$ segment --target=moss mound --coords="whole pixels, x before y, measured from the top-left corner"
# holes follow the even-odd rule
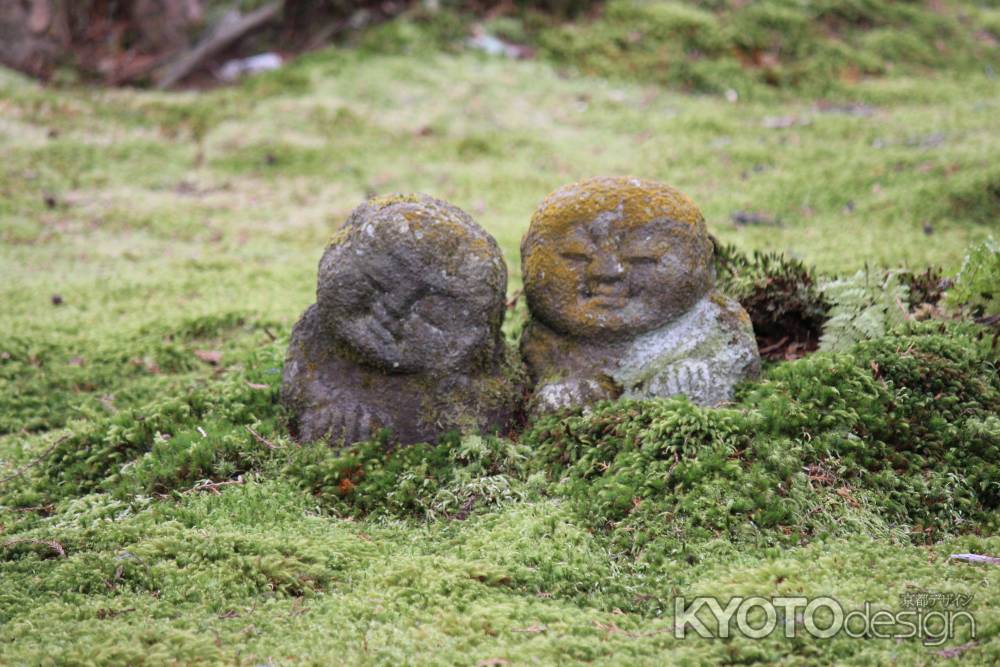
[[[750,317],[762,356],[773,359],[792,358],[804,352],[816,349],[830,306],[820,290],[815,271],[801,262],[778,253],[755,252],[751,254],[740,252],[733,244],[716,247],[715,262],[719,290],[739,301]]]
[[[760,86],[826,92],[846,86],[864,77],[904,72],[925,73],[940,69],[971,70],[980,62],[997,63],[996,41],[988,36],[996,23],[995,11],[966,2],[931,8],[920,3],[875,1],[859,2],[702,2],[694,3],[609,0],[591,20],[560,24],[536,15],[526,22],[526,34],[535,38],[542,54],[551,59],[599,76],[623,76],[701,91],[719,92],[732,88],[744,93]],[[991,27],[973,30],[973,24]]]
[[[212,387],[194,387],[182,398],[152,403],[78,430],[56,444],[46,462],[7,484],[3,504],[36,507],[93,492],[107,492],[125,500],[144,494],[181,494],[206,485],[241,481],[243,476],[284,477],[310,492],[324,508],[339,515],[464,518],[482,508],[533,497],[563,498],[581,523],[608,536],[613,547],[648,562],[699,557],[709,543],[791,545],[827,536],[860,533],[923,541],[945,534],[979,530],[1000,501],[1000,380],[988,330],[974,325],[922,323],[855,346],[849,354],[819,354],[771,368],[761,383],[744,386],[737,403],[723,409],[701,409],[682,399],[602,403],[591,411],[543,419],[531,424],[518,443],[496,438],[446,438],[437,444],[387,450],[379,439],[336,452],[323,445],[295,447],[283,433],[274,376],[266,371],[281,355],[279,343]]]

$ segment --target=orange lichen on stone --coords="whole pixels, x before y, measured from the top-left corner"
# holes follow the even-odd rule
[[[497,242],[466,213],[446,202],[428,196],[403,194],[375,198],[358,205],[327,247],[318,267],[316,303],[308,309],[293,330],[282,385],[282,399],[290,409],[292,433],[299,439],[355,442],[388,427],[400,444],[432,440],[449,430],[504,430],[519,410],[524,379],[519,360],[508,355],[502,332],[507,277],[506,266]]]
[[[548,195],[536,211],[521,247],[526,295],[532,312],[559,332],[580,336],[625,337],[647,331],[682,314],[712,287],[711,260],[713,249],[702,214],[686,195],[667,185],[641,179],[601,177],[565,186]]]
[[[543,412],[621,396],[640,397],[686,394],[697,403],[712,405],[729,399],[735,382],[758,373],[759,360],[748,315],[739,305],[714,291],[713,246],[702,214],[688,197],[668,185],[635,178],[599,177],[564,186],[548,196],[536,210],[521,246],[526,301],[531,315],[521,340],[521,350],[533,379],[538,383],[532,401],[532,412]]]
[[[703,214],[688,196],[668,185],[643,179],[626,177],[596,177],[557,189],[546,197],[536,211],[532,219],[531,233],[541,235],[562,234],[581,221],[592,220],[599,214],[606,212],[619,212],[622,222],[629,226],[637,227],[656,219],[665,217],[691,226],[693,235],[699,236],[707,234]]]

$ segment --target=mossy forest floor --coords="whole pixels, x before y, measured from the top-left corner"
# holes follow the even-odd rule
[[[512,62],[463,53],[392,55],[333,48],[232,88],[200,93],[45,88],[6,72],[0,80],[0,664],[456,664],[990,664],[1000,661],[1000,567],[949,562],[950,553],[1000,554],[995,528],[1000,494],[1000,386],[990,335],[972,324],[911,323],[861,345],[773,364],[726,409],[701,411],[680,400],[604,405],[593,413],[543,420],[513,440],[467,436],[382,457],[379,442],[340,453],[290,442],[276,398],[290,326],[313,298],[316,263],[335,225],[372,192],[423,191],[460,205],[497,237],[509,262],[512,294],[519,286],[518,243],[537,201],[562,183],[597,174],[634,174],[670,183],[694,197],[721,242],[798,257],[828,278],[868,267],[958,270],[966,249],[997,230],[1000,87],[977,70],[860,80],[823,99],[800,94],[685,95],[657,85],[578,76],[541,61]],[[902,609],[901,595],[922,591],[969,594],[977,637],[963,623],[942,645],[871,637],[678,639],[672,633],[675,596],[834,596],[847,608]],[[760,214],[750,225],[732,222],[737,212]]]

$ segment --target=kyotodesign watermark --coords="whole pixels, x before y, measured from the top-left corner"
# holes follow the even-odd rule
[[[683,638],[691,634],[706,638],[723,638],[738,636],[759,639],[780,633],[787,638],[806,635],[825,640],[840,635],[855,638],[884,639],[918,639],[928,646],[938,646],[955,637],[957,630],[966,629],[970,639],[977,639],[976,619],[967,609],[973,595],[920,591],[901,595],[900,608],[892,609],[866,602],[859,608],[846,608],[834,597],[734,597],[726,599],[712,597],[674,598],[674,637]]]

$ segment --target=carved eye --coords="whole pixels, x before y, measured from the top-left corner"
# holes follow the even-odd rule
[[[383,293],[391,291],[385,283],[370,273],[363,273],[364,277],[372,290],[378,292]]]
[[[563,258],[574,262],[589,263],[590,259],[590,256],[584,253],[578,252],[563,252],[561,255]]]
[[[415,303],[412,308],[412,312],[425,321],[438,328],[446,327],[455,323],[454,308],[453,300],[441,295],[432,294],[422,298]]]
[[[658,257],[647,255],[633,255],[625,258],[630,265],[637,266],[649,266],[654,265],[659,261]]]

